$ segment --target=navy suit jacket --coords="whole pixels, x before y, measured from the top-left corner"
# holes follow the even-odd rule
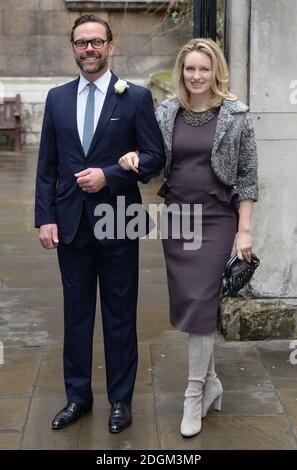
[[[47,97],[42,130],[36,181],[35,227],[47,224],[58,224],[59,241],[69,243],[74,239],[81,217],[85,200],[90,222],[93,227],[98,219],[94,215],[94,208],[101,203],[109,203],[116,209],[116,199],[118,195],[125,196],[126,204],[142,203],[137,181],[145,182],[153,175],[159,172],[164,165],[165,160],[162,136],[156,120],[151,93],[145,88],[131,83],[121,96],[114,91],[114,85],[118,79],[113,73],[111,79],[98,124],[87,156],[84,155],[77,128],[77,91],[79,79],[50,90]],[[89,167],[103,169],[108,185],[97,193],[84,193],[78,185],[74,174]],[[119,158],[126,153],[136,149],[140,152],[140,173],[123,170],[117,163]]]

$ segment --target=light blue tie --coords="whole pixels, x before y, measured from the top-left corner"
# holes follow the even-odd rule
[[[94,115],[95,101],[94,94],[97,87],[94,83],[88,83],[89,91],[86,104],[84,123],[83,136],[83,148],[86,156],[90,147],[94,132]]]

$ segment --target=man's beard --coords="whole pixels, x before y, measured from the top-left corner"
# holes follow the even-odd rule
[[[75,58],[77,64],[81,70],[85,72],[90,74],[97,73],[104,69],[108,64],[107,58],[105,57],[97,57],[93,55],[92,56],[88,56],[85,58],[94,58],[99,59],[99,61],[96,65],[96,67],[90,70],[87,68],[85,68],[85,64],[81,58]]]

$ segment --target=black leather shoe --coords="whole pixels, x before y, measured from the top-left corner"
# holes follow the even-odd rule
[[[122,431],[132,424],[132,420],[131,405],[120,401],[118,401],[113,404],[112,405],[110,413],[109,424],[109,432],[114,433],[118,433]]]
[[[70,425],[75,423],[81,416],[91,411],[92,409],[92,405],[81,405],[74,403],[68,403],[63,409],[56,414],[52,423],[52,429],[57,430],[64,428]]]

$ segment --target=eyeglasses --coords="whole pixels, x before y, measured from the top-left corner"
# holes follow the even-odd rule
[[[89,42],[94,49],[99,49],[103,48],[104,44],[108,41],[108,39],[104,40],[100,38],[93,38],[95,39],[87,40],[80,39],[72,42],[74,43],[74,44],[77,49],[82,50],[87,49]]]

